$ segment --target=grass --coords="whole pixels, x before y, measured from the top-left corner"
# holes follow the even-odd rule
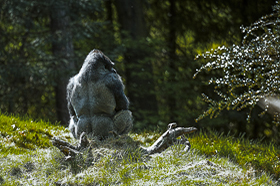
[[[279,162],[280,154],[280,147],[272,143],[268,144],[266,143],[262,143],[256,139],[255,141],[246,139],[241,136],[238,138],[229,135],[225,135],[212,132],[213,133],[205,133],[201,132],[193,136],[190,140],[193,145],[193,148],[198,149],[200,153],[204,154],[208,156],[229,157],[232,161],[240,165],[254,168],[258,172],[264,171],[274,175],[276,179],[280,177],[280,160]]]
[[[140,134],[131,134],[127,137],[121,137],[117,139],[111,138],[104,141],[91,141],[92,150],[87,150],[73,161],[65,162],[63,154],[56,148],[51,145],[50,140],[51,136],[57,136],[72,143],[76,142],[65,128],[46,122],[40,121],[36,122],[26,118],[22,118],[0,115],[0,134],[1,146],[0,151],[0,184],[3,185],[277,185],[277,180],[279,177],[279,148],[272,144],[263,144],[258,141],[250,141],[243,138],[235,138],[229,135],[210,133],[198,132],[188,137],[193,147],[190,151],[186,153],[182,145],[174,145],[162,153],[149,156],[143,155],[139,149],[139,145],[148,146],[158,138],[160,134],[152,132],[144,132]]]
[[[16,154],[20,154],[25,152],[31,149],[33,150],[39,148],[47,148],[51,146],[49,139],[53,137],[54,135],[58,135],[60,131],[66,132],[66,129],[62,127],[57,124],[53,125],[48,122],[40,121],[35,122],[31,119],[26,117],[27,118],[22,118],[14,116],[7,116],[0,113],[0,144],[1,154],[11,153]]]

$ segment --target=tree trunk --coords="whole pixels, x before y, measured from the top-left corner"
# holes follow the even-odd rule
[[[113,28],[112,23],[113,25],[113,15],[112,4],[112,0],[107,0],[105,1],[106,13],[106,20],[110,22],[109,23]]]
[[[134,116],[136,121],[143,121],[145,116],[147,117],[152,116],[157,116],[157,102],[156,97],[154,93],[155,85],[154,87],[153,72],[152,65],[150,61],[143,62],[144,59],[147,59],[151,54],[149,49],[145,42],[140,43],[138,42],[144,41],[148,35],[148,30],[144,19],[144,15],[143,0],[119,0],[115,2],[118,15],[118,20],[120,24],[121,30],[125,33],[122,33],[122,39],[131,41],[127,45],[126,51],[124,55],[125,61],[126,90],[131,103],[131,110],[134,111]]]
[[[176,26],[176,0],[170,0],[169,13],[169,31],[168,44],[169,52],[168,50],[169,58],[169,73],[170,75],[168,83],[170,84],[175,83],[176,83],[176,77],[175,79],[176,73]],[[176,92],[177,90],[174,91],[174,89],[170,89],[169,91],[168,89],[168,104],[170,117],[171,121],[175,121],[177,117],[176,112]]]
[[[55,58],[55,67],[56,75],[55,79],[56,85],[55,84],[56,104],[56,108],[58,122],[59,120],[63,126],[68,124],[69,116],[66,99],[66,88],[69,78],[68,72],[71,72],[74,68],[74,64],[72,59],[74,51],[73,50],[72,38],[70,26],[70,20],[68,8],[66,2],[58,0],[59,1],[54,1],[51,7],[51,17],[50,15],[51,23],[51,31],[53,36],[52,45],[52,51]]]

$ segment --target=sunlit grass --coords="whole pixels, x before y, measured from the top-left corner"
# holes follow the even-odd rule
[[[190,140],[193,148],[194,148],[200,151],[200,153],[210,156],[227,157],[231,159],[232,161],[244,166],[248,167],[252,166],[258,172],[266,171],[273,175],[278,179],[280,175],[280,159],[279,161],[280,154],[280,150],[279,146],[272,144],[262,143],[256,140],[248,140],[241,136],[238,138],[233,137],[233,135],[225,135],[212,132],[213,133],[206,133],[200,132],[192,137]]]
[[[58,135],[59,131],[63,131],[66,129],[58,125],[54,125],[47,122],[41,121],[36,121],[36,122],[29,118],[22,118],[14,116],[8,116],[0,114],[0,144],[1,154],[5,153],[9,153],[18,154],[28,151],[32,149],[41,148],[45,148],[50,147],[50,140],[54,135]]]
[[[128,137],[110,138],[104,141],[91,141],[92,149],[87,151],[80,155],[73,161],[65,162],[63,154],[56,148],[52,146],[49,140],[54,135],[58,136],[73,143],[74,141],[70,136],[69,131],[62,127],[45,122],[31,122],[29,118],[22,119],[14,117],[1,116],[0,122],[1,141],[0,162],[0,184],[3,185],[277,185],[277,181],[279,169],[279,160],[275,159],[279,153],[278,147],[271,144],[266,145],[256,141],[254,142],[241,138],[235,138],[231,136],[211,133],[196,132],[194,135],[188,136],[193,148],[188,152],[183,152],[184,146],[180,145],[174,145],[162,153],[149,156],[142,154],[138,145],[149,146],[161,135],[155,132],[144,132],[140,134],[131,133]],[[21,130],[25,130],[26,136],[31,133],[37,134],[38,138],[32,137],[20,138]],[[18,138],[18,143],[13,142],[14,138]],[[15,123],[16,127],[11,128]],[[29,144],[24,146],[21,143]]]

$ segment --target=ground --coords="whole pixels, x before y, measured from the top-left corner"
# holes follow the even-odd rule
[[[68,130],[60,126],[42,122],[32,122],[29,120],[12,117],[1,116],[1,127],[0,179],[1,185],[278,185],[279,162],[278,158],[279,150],[277,146],[267,145],[258,142],[254,142],[244,139],[237,139],[231,136],[225,136],[215,133],[209,134],[198,132],[188,137],[192,145],[191,151],[184,152],[184,145],[173,145],[163,152],[150,155],[143,154],[139,149],[139,145],[148,146],[152,144],[161,134],[160,132],[144,132],[140,134],[132,133],[127,136],[116,138],[110,138],[104,141],[91,140],[92,149],[88,149],[71,161],[65,161],[65,156],[57,148],[52,146],[51,143],[47,143],[53,136],[57,136],[74,144],[78,142],[71,135]],[[25,137],[23,141],[19,141],[24,134],[32,137]],[[25,146],[21,144],[25,141]]]

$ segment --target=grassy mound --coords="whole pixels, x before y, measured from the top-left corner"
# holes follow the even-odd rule
[[[279,160],[275,159],[279,153],[279,149],[271,144],[266,146],[258,142],[253,142],[243,139],[236,139],[230,136],[218,135],[214,133],[210,134],[199,132],[189,137],[191,143],[193,148],[187,153],[183,151],[184,147],[181,145],[174,145],[162,153],[149,156],[143,155],[139,150],[139,145],[148,146],[158,138],[161,134],[144,132],[141,134],[131,134],[127,137],[111,138],[101,142],[96,140],[91,140],[92,148],[80,155],[73,161],[65,162],[63,154],[56,148],[51,145],[49,140],[53,136],[57,136],[72,143],[75,143],[68,130],[60,126],[41,121],[37,122],[33,122],[27,118],[23,119],[1,115],[0,118],[0,138],[1,142],[0,161],[1,165],[0,170],[0,184],[3,185],[277,185],[277,182],[272,175],[278,176],[279,168]]]

